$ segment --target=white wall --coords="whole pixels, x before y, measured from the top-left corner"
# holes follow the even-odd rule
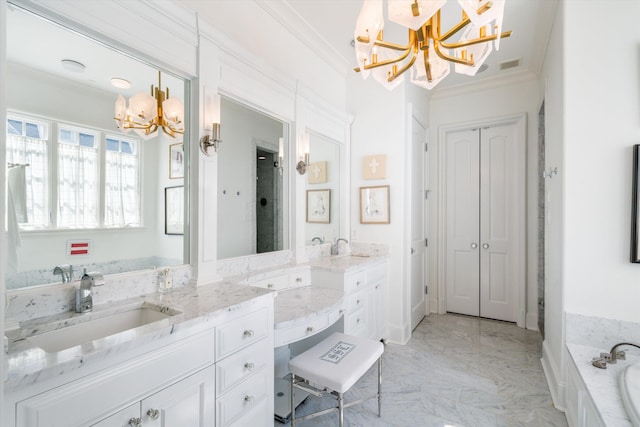
[[[565,189],[564,235],[566,240],[564,250],[565,272],[564,270],[566,312],[636,322],[640,322],[640,265],[629,263],[630,238],[632,145],[640,143],[640,63],[639,59],[640,33],[636,21],[640,13],[640,2],[620,0],[601,0],[585,2],[565,2],[565,72],[568,77],[564,83],[565,105],[564,171]],[[611,44],[603,34],[616,34],[616,43]],[[589,31],[592,22],[598,22],[598,32]],[[602,19],[603,10],[606,10],[607,19]],[[595,55],[586,54],[585,46]]]
[[[438,143],[440,129],[444,127],[472,122],[487,121],[497,118],[524,113],[527,115],[527,141],[523,141],[523,149],[527,150],[527,197],[526,201],[527,211],[527,227],[526,322],[527,328],[537,329],[537,210],[537,157],[536,153],[537,141],[537,117],[540,101],[538,82],[533,75],[528,73],[513,75],[500,81],[490,82],[475,87],[467,87],[463,92],[457,88],[440,91],[432,98],[430,120],[430,140],[434,142],[430,148],[430,178],[432,193],[432,202],[430,206],[430,230],[438,231],[438,217],[439,179],[438,161],[439,155]],[[429,282],[438,284],[438,256],[436,248],[440,245],[437,232],[433,232],[431,238],[434,244],[431,253]],[[440,297],[435,286],[432,299]]]

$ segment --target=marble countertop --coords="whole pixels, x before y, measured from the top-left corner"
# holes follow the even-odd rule
[[[626,360],[620,360],[615,364],[608,364],[606,369],[600,369],[592,366],[591,360],[602,352],[607,352],[611,349],[605,349],[575,344],[567,344],[568,351],[573,360],[602,419],[607,426],[628,427],[632,426],[623,404],[619,386],[619,377],[628,366],[640,362],[640,357],[630,352],[626,352]]]
[[[339,271],[343,271],[345,272],[349,270],[364,267],[370,264],[377,262],[386,258],[384,255],[372,256],[364,256],[348,254],[318,258],[310,262],[310,266],[313,268],[319,268],[327,270]]]
[[[22,322],[19,329],[4,331],[9,341],[9,351],[7,356],[8,374],[5,386],[9,388],[20,387],[74,370],[91,361],[105,360],[127,351],[173,336],[181,336],[183,332],[196,333],[213,327],[215,321],[228,312],[234,311],[254,302],[260,297],[271,298],[276,294],[269,290],[226,282],[222,282],[203,286],[178,288],[167,294],[153,293],[110,304],[97,305],[92,312],[81,314],[70,312]],[[37,333],[60,328],[78,321],[82,317],[91,316],[95,317],[119,311],[126,311],[142,304],[180,311],[177,315],[84,344],[53,353],[48,353],[30,342],[28,337]]]
[[[296,288],[278,291],[275,301],[274,316],[275,330],[285,328],[314,318],[331,312],[344,309],[344,303],[343,292],[339,290],[312,286]]]

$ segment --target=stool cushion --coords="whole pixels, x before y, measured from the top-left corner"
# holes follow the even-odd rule
[[[289,365],[290,372],[307,380],[317,388],[325,388],[342,393],[348,391],[367,371],[383,353],[384,347],[381,342],[365,338],[338,333],[334,333],[310,349],[290,360]]]

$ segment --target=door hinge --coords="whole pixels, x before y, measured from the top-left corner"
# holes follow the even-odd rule
[[[428,238],[425,238],[425,247],[428,247]]]
[[[424,193],[425,200],[428,200],[429,192],[429,190],[425,190]]]
[[[425,145],[425,152],[428,152],[428,144],[429,146],[428,142],[425,142],[424,147]]]
[[[425,295],[429,294],[428,293],[428,285],[425,285]]]

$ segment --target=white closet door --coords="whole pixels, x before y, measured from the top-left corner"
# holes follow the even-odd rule
[[[479,130],[469,130],[449,133],[446,138],[446,243],[446,269],[445,273],[446,289],[446,311],[475,316],[479,316],[479,272],[480,268],[479,247],[479,136]]]
[[[516,224],[515,172],[515,128],[512,124],[481,129],[480,134],[480,281],[480,316],[507,321],[516,322],[515,299],[515,291],[517,284],[516,267],[517,263],[514,233],[517,232]]]
[[[517,270],[518,248],[515,243],[518,226],[518,213],[516,195],[516,148],[516,128],[513,124],[495,127],[447,133],[446,142],[446,238],[445,263],[446,311],[450,312],[516,322],[516,291],[518,284]]]

